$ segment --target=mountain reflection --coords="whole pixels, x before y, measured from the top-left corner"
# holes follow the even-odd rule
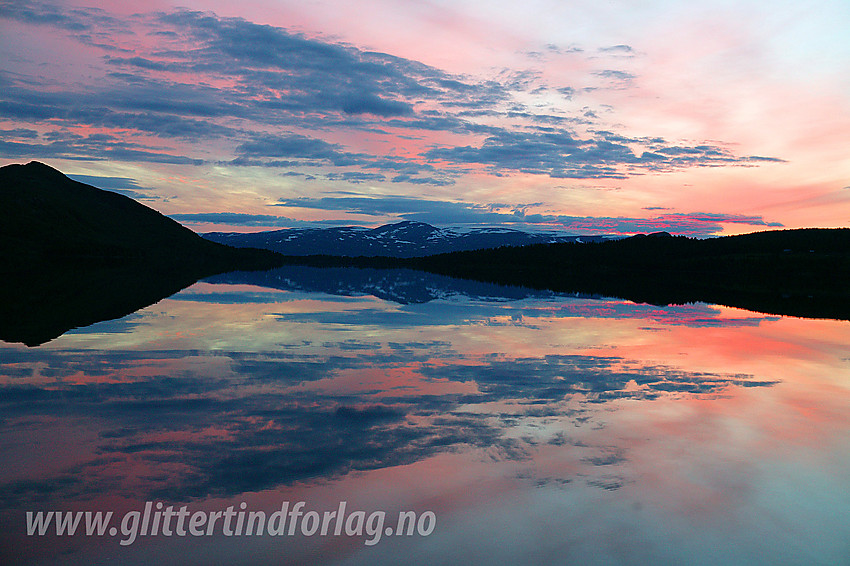
[[[137,264],[80,269],[41,269],[7,276],[0,285],[0,340],[35,346],[45,343],[72,329],[82,329],[91,324],[120,318],[159,301],[196,282],[203,272],[192,268],[176,269],[174,265],[143,262]],[[349,297],[368,295],[403,305],[418,304],[451,299],[495,302],[558,297],[603,298],[597,295],[572,293],[568,294],[454,278],[410,269],[339,268],[290,265],[267,271],[234,272],[208,277],[202,281],[218,284],[249,285],[265,288],[247,293],[192,298],[217,302],[255,302],[264,296],[271,302],[278,300],[267,290],[302,291]],[[691,317],[694,324],[711,323],[712,309],[698,304],[672,308],[619,301],[615,317],[623,316],[623,308],[641,318],[654,311],[660,317]],[[753,321],[762,320],[763,316],[755,315]],[[835,316],[842,316],[839,309],[835,309]]]

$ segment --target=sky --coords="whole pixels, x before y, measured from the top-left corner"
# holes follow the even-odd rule
[[[297,227],[370,226],[413,219],[439,226],[493,226],[584,234],[626,234],[659,231],[698,236],[746,233],[765,229],[850,226],[850,4],[846,1],[651,1],[545,0],[507,1],[292,0],[100,2],[0,0],[0,165],[40,160],[83,182],[124,193],[196,230],[253,231]]]

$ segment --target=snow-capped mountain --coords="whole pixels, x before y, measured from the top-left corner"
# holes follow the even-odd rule
[[[269,249],[287,255],[385,256],[394,257],[417,257],[448,252],[545,243],[602,241],[605,236],[574,236],[526,232],[503,228],[476,228],[460,230],[435,227],[425,223],[405,221],[372,229],[359,227],[287,229],[254,233],[237,233],[215,232],[203,234],[203,238],[236,247],[252,247]]]

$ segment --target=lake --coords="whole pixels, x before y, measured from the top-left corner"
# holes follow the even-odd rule
[[[601,564],[849,564],[850,555],[850,322],[767,315],[709,304],[657,306],[614,299],[507,288],[402,271],[284,268],[267,273],[223,275],[207,279],[127,316],[70,331],[36,348],[0,341],[0,562],[7,564]],[[52,511],[80,521],[74,534],[59,535],[51,522],[39,533],[34,520]],[[114,514],[102,534],[86,534],[86,512]]]

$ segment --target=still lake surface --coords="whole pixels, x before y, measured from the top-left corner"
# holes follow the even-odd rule
[[[288,269],[261,274],[234,274],[208,279],[123,318],[76,329],[38,347],[0,342],[0,562],[7,564],[583,564],[850,564],[850,322],[773,316],[706,304],[661,307],[618,300],[509,289],[400,271]],[[303,511],[331,512],[344,500],[348,511],[386,512],[386,527],[395,527],[398,512],[434,513],[429,535],[352,534],[256,536],[142,536],[123,546],[124,535],[26,536],[26,511],[114,511],[116,526],[125,513],[144,510],[146,502],[214,513],[232,507],[272,515],[285,502],[306,502]]]

